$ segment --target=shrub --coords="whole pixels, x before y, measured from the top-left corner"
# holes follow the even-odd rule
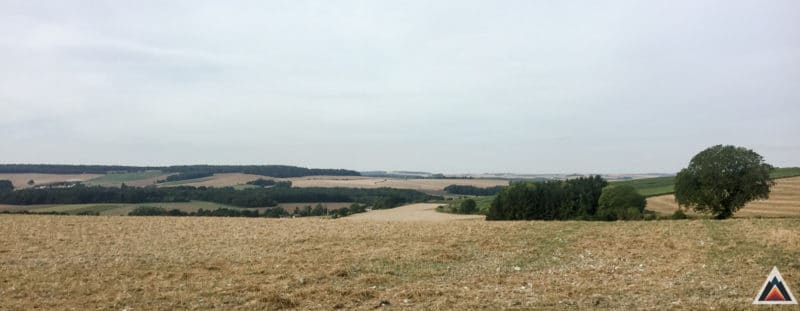
[[[151,206],[140,206],[135,208],[135,209],[128,213],[129,216],[156,216],[165,215],[168,213],[167,212],[164,208]]]
[[[472,214],[476,212],[477,210],[477,205],[474,199],[467,199],[463,201],[462,201],[458,209],[458,213],[463,214]]]
[[[645,197],[639,194],[634,187],[627,185],[620,185],[607,187],[603,189],[599,199],[598,217],[603,220],[633,220],[642,219],[642,214],[646,205],[646,201]]]
[[[688,217],[682,209],[678,209],[678,210],[674,212],[671,216],[671,219],[679,220],[682,219],[688,219]]]

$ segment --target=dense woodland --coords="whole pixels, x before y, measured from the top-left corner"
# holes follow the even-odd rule
[[[485,196],[494,195],[500,192],[505,186],[499,186],[484,188],[467,185],[451,185],[444,188],[445,191],[452,194],[462,195],[466,195]]]
[[[487,220],[545,220],[596,219],[599,204],[598,202],[607,181],[599,176],[585,177],[563,181],[531,182],[515,182],[498,193],[490,208]]]
[[[184,174],[202,172],[210,174],[221,173],[242,173],[275,177],[283,178],[319,175],[344,176],[360,176],[358,172],[350,170],[338,169],[312,169],[292,166],[278,165],[188,165],[157,167],[153,166],[128,166],[106,165],[63,165],[41,164],[0,164],[0,173],[35,173],[58,174],[80,174],[84,173],[97,174],[128,172],[137,172],[149,170],[159,170],[169,173],[180,173]]]
[[[99,203],[140,203],[204,201],[241,207],[265,207],[274,206],[279,203],[350,202],[363,203],[377,209],[394,207],[403,204],[423,201],[436,198],[414,190],[382,188],[374,189],[334,188],[298,188],[278,187],[237,190],[231,187],[220,188],[190,187],[185,186],[164,188],[146,187],[106,187],[77,185],[69,188],[25,189],[0,193],[0,204],[30,205],[35,204],[76,204]]]

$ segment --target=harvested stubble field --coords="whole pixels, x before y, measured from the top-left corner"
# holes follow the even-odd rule
[[[247,182],[256,180],[260,178],[269,179],[270,177],[249,174],[237,173],[222,173],[218,174],[215,174],[211,176],[196,179],[182,180],[171,182],[160,183],[159,186],[173,186],[216,187],[226,187],[246,184]]]
[[[372,309],[383,304],[390,309],[585,309],[671,309],[748,308],[772,266],[778,266],[792,290],[800,287],[800,221],[795,219],[757,219],[632,222],[491,222],[476,220],[445,222],[395,222],[342,219],[286,219],[130,217],[1,215],[0,224],[0,309],[123,309],[144,310],[167,309]]]
[[[38,185],[44,185],[52,183],[60,182],[87,181],[102,176],[98,174],[50,174],[28,173],[15,174],[7,173],[0,173],[0,180],[10,180],[12,183],[15,189],[20,189],[32,187]],[[35,185],[27,185],[30,180],[34,181]]]
[[[123,183],[129,186],[144,187],[146,186],[155,185],[158,180],[162,180],[174,173],[164,173],[160,171],[143,171],[145,172],[125,173],[106,174],[86,182],[84,183],[90,186],[120,187]]]
[[[759,200],[751,202],[734,214],[734,217],[796,217],[800,216],[800,177],[775,179],[775,184],[771,190],[770,198],[766,200]],[[674,194],[651,197],[647,199],[647,205],[646,209],[656,212],[662,215],[669,215],[675,212],[679,207],[674,198]],[[692,210],[686,214],[697,215]]]
[[[509,181],[500,179],[413,179],[391,178],[363,177],[359,176],[310,176],[306,177],[288,178],[294,187],[336,187],[359,188],[378,188],[385,187],[401,189],[409,189],[436,194],[442,194],[444,188],[450,185],[468,185],[478,187],[486,187],[503,186],[508,185]]]

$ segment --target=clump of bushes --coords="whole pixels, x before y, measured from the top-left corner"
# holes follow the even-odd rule
[[[644,218],[644,209],[646,205],[646,198],[640,194],[635,188],[629,185],[619,185],[617,186],[611,186],[604,188],[598,202],[599,206],[597,215],[599,219],[612,221],[615,220],[640,220]]]
[[[161,216],[167,214],[167,210],[163,208],[159,207],[151,206],[140,206],[135,208],[127,214],[130,216]]]
[[[470,198],[471,199],[466,199],[458,203],[455,202],[443,207],[440,207],[439,210],[440,211],[459,214],[475,214],[479,212],[476,201]]]
[[[266,179],[258,178],[258,179],[251,181],[247,182],[246,184],[250,185],[254,185],[263,187],[272,186],[276,184],[276,182],[274,180],[270,179]]]
[[[684,219],[688,219],[689,218],[687,214],[681,209],[676,210],[671,216],[671,219],[678,220]]]
[[[247,182],[246,184],[251,185],[253,185],[263,187],[268,187],[287,188],[291,188],[292,186],[292,182],[287,180],[285,181],[277,181],[270,179],[265,179],[259,178],[259,179],[252,181]]]

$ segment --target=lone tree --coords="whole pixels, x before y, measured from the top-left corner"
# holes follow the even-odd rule
[[[769,174],[772,166],[764,162],[763,157],[751,150],[746,148],[727,145],[717,145],[704,150],[693,157],[688,166],[677,174],[675,186],[675,198],[679,205],[693,208],[696,212],[709,213],[717,219],[725,219],[730,217],[747,203],[753,200],[769,198],[770,187],[774,184],[770,179]]]

